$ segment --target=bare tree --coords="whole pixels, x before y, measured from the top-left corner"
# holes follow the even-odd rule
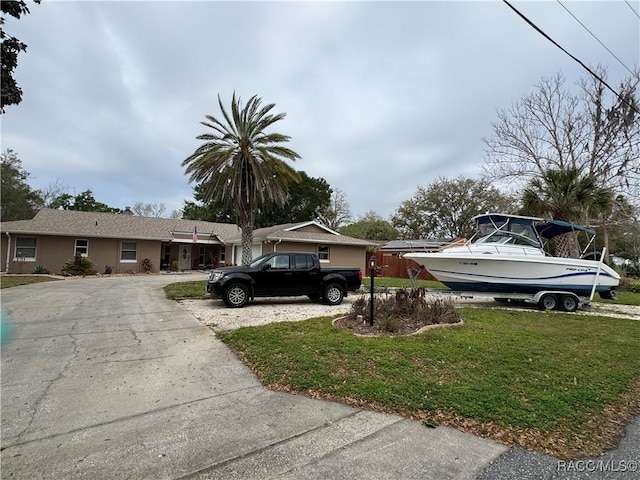
[[[638,94],[637,88],[640,83],[640,71],[636,71],[622,82],[618,89],[619,96],[615,96],[598,80],[590,76],[580,80],[578,93],[573,93],[565,87],[565,81],[562,74],[543,79],[537,86],[536,90],[509,109],[498,112],[498,120],[493,123],[494,135],[483,140],[487,146],[485,170],[486,178],[526,183],[532,179],[541,177],[549,170],[562,170],[575,169],[585,175],[595,175],[601,188],[612,188],[615,192],[640,200],[640,120]],[[602,68],[597,68],[598,75],[605,79],[606,71]]]
[[[140,202],[136,202],[132,208],[132,211],[137,215],[147,217],[154,217],[158,218],[163,216],[164,212],[166,211],[166,207],[163,203],[155,204],[148,203],[144,204]]]
[[[42,204],[39,208],[45,207],[49,207],[55,199],[68,192],[69,190],[68,186],[60,179],[56,179],[55,181],[51,182],[44,188],[39,190],[40,197],[42,198]]]
[[[336,189],[332,191],[330,203],[329,207],[320,215],[318,219],[320,223],[329,228],[336,231],[342,226],[346,224],[350,221],[351,217],[350,207],[343,191],[339,189]]]

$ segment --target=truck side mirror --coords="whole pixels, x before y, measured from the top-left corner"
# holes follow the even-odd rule
[[[271,264],[267,263],[266,263],[262,265],[261,270],[266,271],[270,269],[271,269]]]

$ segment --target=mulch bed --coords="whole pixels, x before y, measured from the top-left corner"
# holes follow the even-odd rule
[[[415,334],[430,328],[454,326],[463,324],[462,319],[454,323],[429,323],[422,321],[415,321],[411,319],[403,318],[396,319],[394,325],[394,331],[390,331],[382,324],[374,320],[374,326],[370,325],[368,319],[358,321],[355,315],[351,315],[335,319],[333,323],[336,327],[357,335],[368,336],[403,336]]]

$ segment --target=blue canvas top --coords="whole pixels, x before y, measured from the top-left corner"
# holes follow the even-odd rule
[[[583,226],[560,220],[538,218],[505,214],[497,214],[492,213],[479,215],[474,218],[478,226],[483,225],[494,225],[496,228],[504,226],[505,224],[528,225],[533,227],[540,237],[547,239],[547,240],[566,233],[577,231],[585,232],[590,235],[595,235],[595,231]]]

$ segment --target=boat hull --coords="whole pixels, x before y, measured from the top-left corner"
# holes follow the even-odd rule
[[[568,291],[580,296],[590,296],[597,276],[596,292],[606,295],[619,284],[620,276],[609,267],[596,261],[555,257],[527,255],[518,256],[514,255],[501,256],[484,253],[444,253],[407,253],[403,257],[413,260],[424,267],[438,280],[453,290],[504,293],[534,293],[545,290],[558,291]]]

